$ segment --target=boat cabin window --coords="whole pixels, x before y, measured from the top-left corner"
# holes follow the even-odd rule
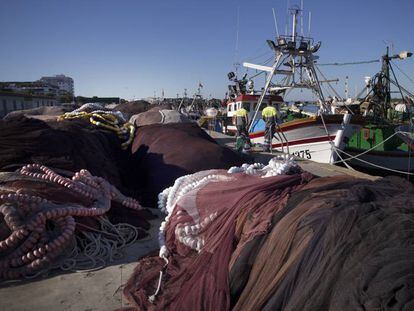
[[[243,107],[246,111],[247,109],[247,112],[250,112],[250,105],[252,104],[248,103],[239,103],[238,106],[239,104],[239,109]]]

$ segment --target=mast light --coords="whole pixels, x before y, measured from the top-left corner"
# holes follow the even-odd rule
[[[287,44],[285,38],[280,37],[280,38],[277,39],[278,45],[281,47],[285,46]]]
[[[299,51],[302,52],[302,53],[307,51],[309,47],[308,43],[305,41],[301,41],[299,47]]]
[[[407,51],[403,51],[398,54],[398,58],[402,60],[406,59],[412,56],[414,54],[412,53]]]
[[[321,45],[321,41],[318,41],[316,45],[311,47],[311,52],[314,53],[315,53],[320,49]]]

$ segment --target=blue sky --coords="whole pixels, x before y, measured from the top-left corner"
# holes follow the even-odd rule
[[[264,40],[274,37],[275,33],[271,8],[275,7],[280,31],[284,33],[287,1],[267,0],[248,1],[242,0],[173,0],[167,1],[121,0],[117,1],[99,0],[1,0],[0,5],[0,81],[26,81],[35,80],[43,76],[63,73],[74,78],[76,95],[120,96],[127,99],[150,96],[164,89],[166,96],[174,97],[187,87],[189,93],[194,92],[200,80],[204,85],[203,94],[223,98],[228,82],[226,76],[227,72],[233,70],[236,52],[237,11],[239,6],[239,40],[237,58],[239,62],[252,59],[258,63],[272,55]],[[305,0],[305,11],[312,11],[312,26],[311,35],[323,42],[319,55],[321,63],[354,61],[378,59],[385,50],[386,42],[392,43],[395,52],[402,50],[414,50],[414,0]],[[361,66],[333,67],[322,68],[328,78],[340,78],[341,82],[334,86],[343,94],[344,76],[349,75],[351,94],[355,93],[355,87],[362,88],[363,77],[375,73],[379,68],[379,63]],[[408,75],[414,78],[414,57],[398,64]],[[401,75],[401,82],[410,89],[414,90],[414,84]],[[263,83],[260,79],[255,84]]]

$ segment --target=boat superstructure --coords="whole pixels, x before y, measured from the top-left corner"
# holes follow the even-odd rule
[[[273,149],[316,161],[324,163],[333,163],[341,157],[337,150],[344,148],[346,142],[361,125],[359,121],[347,114],[332,114],[331,108],[326,101],[320,84],[328,81],[320,81],[315,66],[316,54],[321,46],[321,42],[316,43],[312,38],[299,35],[297,30],[298,20],[301,10],[297,6],[290,10],[292,17],[292,34],[278,36],[275,41],[267,39],[267,43],[274,53],[274,60],[272,66],[268,66],[243,62],[244,67],[263,72],[267,75],[264,87],[261,91],[254,91],[254,82],[245,78],[238,80],[234,73],[229,73],[229,79],[235,83],[229,87],[230,93],[230,99],[227,104],[229,118],[234,112],[234,107],[238,107],[246,103],[250,109],[249,114],[250,119],[249,134],[252,142],[261,145],[264,141],[264,122],[261,118],[261,111],[269,101],[275,103],[279,111],[281,110],[280,100],[286,96],[294,89],[309,89],[316,96],[319,107],[318,113],[313,116],[302,114],[297,115],[290,121],[285,121],[290,118],[281,118],[272,142]],[[278,97],[277,101],[273,102],[274,97]]]

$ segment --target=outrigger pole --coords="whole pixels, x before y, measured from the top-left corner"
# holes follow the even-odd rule
[[[259,99],[255,113],[252,120],[251,119],[248,131],[250,132],[253,126],[254,122],[253,122],[256,118],[259,111],[264,98],[269,88],[272,79],[279,65],[281,59],[283,55],[281,52],[277,52],[275,61],[270,72],[267,77],[265,86],[263,91]]]

